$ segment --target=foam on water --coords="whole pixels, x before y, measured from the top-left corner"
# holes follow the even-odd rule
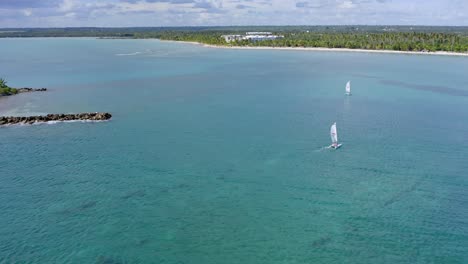
[[[131,53],[121,53],[115,55],[117,56],[133,56],[138,55],[143,53],[141,52],[135,52]]]
[[[31,125],[33,125],[47,124],[51,125],[63,123],[97,123],[108,122],[111,120],[66,120],[62,121],[55,121],[41,122],[37,122]]]
[[[23,127],[31,126],[46,125],[54,125],[62,123],[95,123],[108,122],[111,120],[66,120],[62,121],[54,121],[40,122],[36,122],[31,124],[25,123],[11,124],[1,125],[0,128],[4,127],[18,127],[16,126]]]

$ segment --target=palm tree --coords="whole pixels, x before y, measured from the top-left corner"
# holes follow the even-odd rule
[[[7,81],[2,78],[0,78],[0,88],[8,88],[7,83]]]

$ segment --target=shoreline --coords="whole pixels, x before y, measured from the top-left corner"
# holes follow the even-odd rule
[[[159,40],[165,42],[174,42],[185,43],[189,44],[198,45],[209,48],[227,49],[250,50],[275,50],[298,51],[308,51],[331,52],[348,52],[371,53],[392,54],[415,55],[421,55],[444,56],[451,56],[468,57],[468,53],[462,53],[442,51],[431,52],[413,51],[406,51],[384,50],[359,49],[339,48],[310,47],[281,47],[259,46],[226,46],[206,44],[198,42],[188,41],[164,40]]]
[[[11,92],[7,94],[0,94],[0,97],[8,97],[24,93],[41,92],[46,92],[47,90],[47,88],[27,88],[29,87],[21,88],[17,88],[7,87],[7,88],[16,90],[16,93],[11,93]]]
[[[20,38],[86,38],[90,39],[113,40],[157,40],[163,42],[168,42],[183,43],[202,46],[202,47],[222,49],[255,50],[275,50],[298,51],[305,51],[328,52],[347,52],[370,53],[391,54],[414,55],[448,56],[463,57],[468,57],[468,52],[464,53],[444,51],[429,52],[417,51],[408,51],[386,50],[359,49],[341,48],[310,47],[282,47],[260,46],[233,46],[215,45],[192,41],[169,40],[165,40],[154,38],[131,38],[115,37],[111,38],[93,37],[2,37],[1,39],[9,39]]]

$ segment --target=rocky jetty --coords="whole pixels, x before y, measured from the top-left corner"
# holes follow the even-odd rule
[[[21,124],[30,124],[47,122],[54,121],[80,121],[78,120],[87,121],[103,121],[111,119],[112,115],[109,113],[100,113],[96,112],[94,113],[90,113],[68,114],[50,114],[42,116],[15,117],[0,117],[0,126],[4,125]]]
[[[8,87],[4,88],[0,88],[0,97],[3,96],[9,96],[16,95],[21,93],[36,92],[43,92],[47,91],[47,88],[15,88]]]
[[[18,93],[33,92],[43,92],[47,91],[47,88],[17,88]]]

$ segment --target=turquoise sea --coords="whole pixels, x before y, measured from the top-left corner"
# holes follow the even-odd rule
[[[50,91],[0,98],[0,115],[24,115],[97,111],[109,111],[114,115],[112,121],[97,123],[66,123],[0,127],[0,263],[172,263],[176,264],[261,263],[468,263],[468,57],[327,52],[218,49],[189,44],[148,40],[103,40],[87,38],[67,39],[0,39],[0,74],[14,87],[48,87]],[[336,151],[323,149],[330,144],[329,128],[336,120],[343,147]],[[352,81],[353,96],[345,97],[343,87],[348,80]]]

